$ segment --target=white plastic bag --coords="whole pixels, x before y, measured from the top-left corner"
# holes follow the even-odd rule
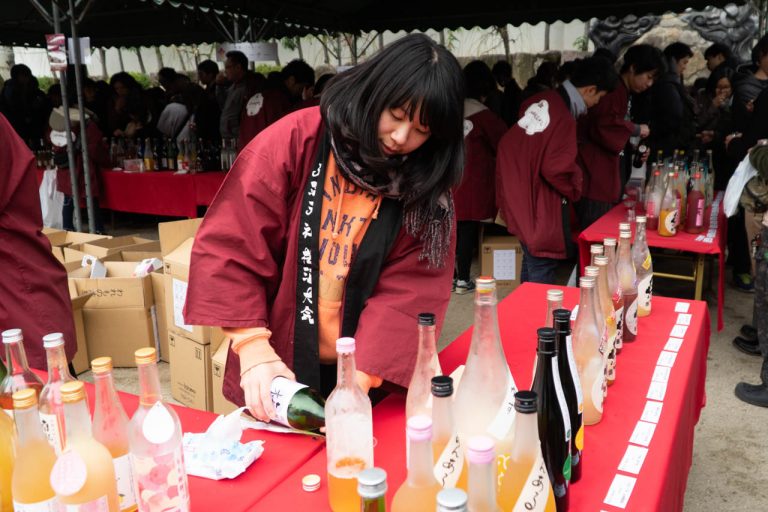
[[[731,217],[738,211],[739,201],[744,187],[751,178],[757,175],[757,172],[751,164],[749,160],[749,154],[741,162],[730,179],[725,192],[723,201],[724,211],[727,217]]]
[[[39,189],[40,202],[43,221],[43,226],[56,229],[62,229],[63,225],[63,220],[62,209],[64,201],[64,194],[57,190],[57,169],[49,169],[44,172],[43,179]]]

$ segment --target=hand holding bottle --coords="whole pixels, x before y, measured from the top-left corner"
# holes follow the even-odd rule
[[[246,405],[253,416],[262,421],[268,422],[275,417],[276,413],[270,394],[271,384],[275,377],[281,376],[291,380],[296,380],[295,374],[280,360],[276,361],[268,362],[256,365],[242,374],[240,384],[244,392]]]

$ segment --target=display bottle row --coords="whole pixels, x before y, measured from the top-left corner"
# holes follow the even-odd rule
[[[123,161],[127,159],[142,159],[144,171],[163,170],[181,170],[190,171],[229,170],[237,156],[237,140],[224,138],[218,143],[212,141],[192,139],[160,138],[150,138],[138,139],[115,137],[109,141],[110,158],[113,166],[118,167],[123,167]]]

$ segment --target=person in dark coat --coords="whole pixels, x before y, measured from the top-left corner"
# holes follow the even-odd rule
[[[578,62],[571,78],[556,89],[535,95],[524,102],[521,108],[521,119],[503,136],[498,148],[496,167],[497,203],[510,233],[517,236],[522,243],[523,257],[521,280],[542,283],[554,284],[555,270],[559,261],[574,256],[572,203],[580,199],[582,191],[583,172],[577,163],[577,118],[599,103],[606,94],[616,88],[618,78],[611,64],[603,58],[591,57]]]
[[[519,111],[522,98],[522,90],[512,74],[512,66],[505,60],[499,60],[493,66],[492,71],[498,87],[502,89],[501,96],[501,117],[508,126],[512,126],[518,119]]]
[[[52,107],[50,102],[44,92],[39,88],[37,79],[33,76],[31,70],[25,64],[17,64],[11,67],[11,78],[5,82],[0,93],[0,113],[4,114],[19,136],[31,147],[36,147],[46,130],[46,122]]]
[[[3,241],[0,245],[0,259],[7,268],[0,276],[0,331],[15,328],[21,328],[25,339],[24,343],[28,361],[31,367],[41,370],[47,369],[42,337],[50,333],[61,332],[64,336],[67,359],[71,361],[77,350],[76,337],[66,271],[54,256],[48,238],[40,232],[43,226],[35,167],[35,158],[4,116],[0,114],[0,144],[4,155],[0,163],[0,231]]]
[[[759,95],[768,85],[768,34],[765,34],[753,47],[751,54],[753,68],[751,72],[741,73],[734,77],[734,90],[733,113],[734,131],[739,132],[744,132],[753,114],[754,108],[754,103]]]

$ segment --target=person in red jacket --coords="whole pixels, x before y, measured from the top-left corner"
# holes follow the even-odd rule
[[[556,89],[537,94],[525,101],[521,107],[521,118],[504,136],[499,143],[496,166],[497,202],[509,232],[520,239],[523,250],[523,259],[521,281],[554,284],[554,274],[559,260],[571,257],[574,253],[571,229],[571,204],[580,198],[582,189],[582,172],[577,163],[576,119],[599,102],[604,95],[614,89],[618,78],[609,61],[599,57],[591,57],[577,62],[571,78]]]
[[[503,120],[489,109],[484,103],[489,94],[496,88],[494,77],[488,65],[479,60],[470,62],[464,69],[467,94],[464,104],[464,135],[466,159],[462,181],[455,191],[454,196],[457,224],[457,238],[455,284],[455,291],[460,294],[469,293],[475,289],[474,283],[470,278],[470,268],[474,250],[477,246],[480,221],[493,221],[497,212],[495,205],[495,188],[494,179],[496,151],[499,141],[508,128]]]
[[[34,156],[3,115],[0,115],[0,145],[4,154],[0,164],[0,256],[5,268],[0,277],[0,331],[15,328],[21,328],[25,338],[25,349],[30,367],[46,370],[46,356],[42,341],[44,335],[55,332],[64,334],[66,358],[71,361],[77,350],[72,308],[68,290],[66,271],[54,256],[48,238],[40,232],[43,226],[36,175]]]
[[[379,387],[390,390],[406,387],[413,373],[417,349],[417,315],[425,310],[436,314],[440,326],[450,297],[455,231],[451,189],[458,183],[463,164],[463,82],[459,62],[443,47],[421,34],[400,38],[371,59],[331,79],[318,106],[293,112],[265,129],[243,149],[203,221],[193,246],[184,320],[192,324],[222,326],[232,342],[226,366],[223,392],[230,401],[247,406],[255,417],[265,420],[275,417],[269,386],[277,375],[296,380],[327,394],[335,385],[335,340],[343,335],[356,337],[357,379],[364,390]]]
[[[649,45],[641,44],[629,48],[623,58],[618,86],[584,116],[578,120],[578,162],[584,172],[582,198],[576,206],[580,228],[585,229],[617,204],[621,195],[621,188],[620,158],[623,157],[625,147],[632,136],[647,138],[650,132],[647,124],[634,124],[629,117],[630,98],[632,94],[639,94],[649,89],[660,71],[664,69],[663,57],[660,50]]]

